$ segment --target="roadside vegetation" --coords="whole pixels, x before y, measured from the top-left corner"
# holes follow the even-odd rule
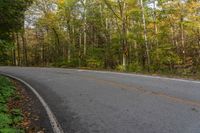
[[[126,72],[132,72],[152,74],[156,74],[185,77],[192,77],[199,78],[200,72],[200,18],[199,11],[200,2],[196,0],[14,0],[15,2],[9,0],[0,2],[0,65],[27,66],[36,66],[76,68],[80,68],[104,70],[112,70]]]
[[[16,95],[16,90],[11,81],[7,78],[0,76],[0,133],[22,133],[25,131],[21,128],[21,124],[23,119],[22,111],[20,109],[16,108],[9,107],[9,102],[11,102],[11,100],[18,100],[20,96]]]

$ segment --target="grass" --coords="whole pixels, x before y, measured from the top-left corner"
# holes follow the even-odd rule
[[[20,129],[20,123],[22,122],[23,118],[23,116],[20,109],[9,109],[8,104],[10,99],[14,97],[15,97],[15,93],[16,91],[14,86],[9,79],[2,76],[0,76],[0,133],[24,133],[24,130],[22,129]]]

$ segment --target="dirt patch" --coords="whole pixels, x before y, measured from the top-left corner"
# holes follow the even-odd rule
[[[14,80],[12,80],[13,83],[16,88],[16,96],[13,97],[9,102],[8,107],[9,105],[9,110],[16,109],[16,108],[21,110],[22,111],[23,119],[22,123],[20,123],[20,126],[24,129],[26,133],[51,133],[52,131],[49,120],[45,111],[39,100],[37,98],[31,91],[22,84]]]

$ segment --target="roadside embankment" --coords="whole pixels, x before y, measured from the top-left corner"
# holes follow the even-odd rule
[[[34,95],[31,91],[27,90],[25,86],[18,82],[14,80],[1,76],[0,77],[0,133],[38,133],[51,132],[50,124],[47,116],[45,111],[39,101]]]

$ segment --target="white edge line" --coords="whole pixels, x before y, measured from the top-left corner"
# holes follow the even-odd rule
[[[99,73],[103,73],[107,74],[105,73],[114,74],[122,75],[133,76],[142,77],[147,78],[160,79],[164,79],[173,81],[177,81],[189,83],[195,83],[200,84],[200,81],[191,80],[181,79],[172,78],[164,77],[156,76],[144,75],[140,74],[128,73],[112,72],[101,71],[89,70],[80,69],[76,71],[81,72],[90,72]]]
[[[34,93],[41,103],[45,109],[49,119],[54,133],[64,133],[64,131],[62,129],[55,116],[47,104],[37,91],[29,84],[23,80],[14,76],[8,74],[2,73],[0,73],[0,75],[3,75],[14,79],[22,83],[26,86]]]

